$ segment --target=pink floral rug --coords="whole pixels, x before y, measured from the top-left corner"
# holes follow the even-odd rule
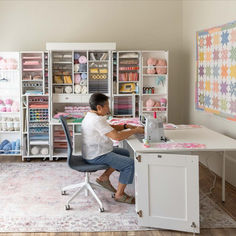
[[[125,231],[146,230],[147,228],[137,226],[137,216],[134,205],[118,203],[111,198],[111,193],[99,189],[98,194],[104,205],[105,212],[101,214],[98,210],[98,205],[92,197],[86,197],[82,194],[71,204],[72,210],[65,211],[64,206],[69,196],[61,196],[61,187],[75,183],[82,182],[84,177],[83,174],[72,170],[68,168],[66,162],[34,162],[30,163],[0,163],[0,232],[87,232],[110,231]],[[236,222],[225,212],[206,196],[201,203],[201,228],[236,228]],[[118,174],[114,173],[111,179],[111,181],[116,188],[117,185]],[[127,194],[134,194],[134,187],[131,185],[127,187]],[[96,172],[91,175],[91,180],[94,180],[102,172]]]

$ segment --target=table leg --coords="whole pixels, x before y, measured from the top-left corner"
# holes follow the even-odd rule
[[[222,170],[222,201],[224,204],[225,200],[225,166],[226,154],[224,150],[223,155]]]

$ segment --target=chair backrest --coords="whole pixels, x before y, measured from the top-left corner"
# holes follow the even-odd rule
[[[68,151],[68,156],[67,161],[69,164],[69,159],[72,157],[73,149],[71,138],[69,128],[68,128],[66,119],[62,116],[59,117],[62,124],[63,129],[66,136]]]

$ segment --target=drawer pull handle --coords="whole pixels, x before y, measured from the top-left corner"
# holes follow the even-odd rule
[[[161,158],[162,158],[162,155],[159,155],[156,157]]]

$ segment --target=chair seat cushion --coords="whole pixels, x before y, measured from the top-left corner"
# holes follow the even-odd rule
[[[103,170],[109,168],[109,166],[105,165],[96,165],[87,163],[85,159],[84,160],[82,156],[74,156],[73,154],[69,160],[69,161],[68,165],[73,169],[82,172],[94,172],[98,170]]]

